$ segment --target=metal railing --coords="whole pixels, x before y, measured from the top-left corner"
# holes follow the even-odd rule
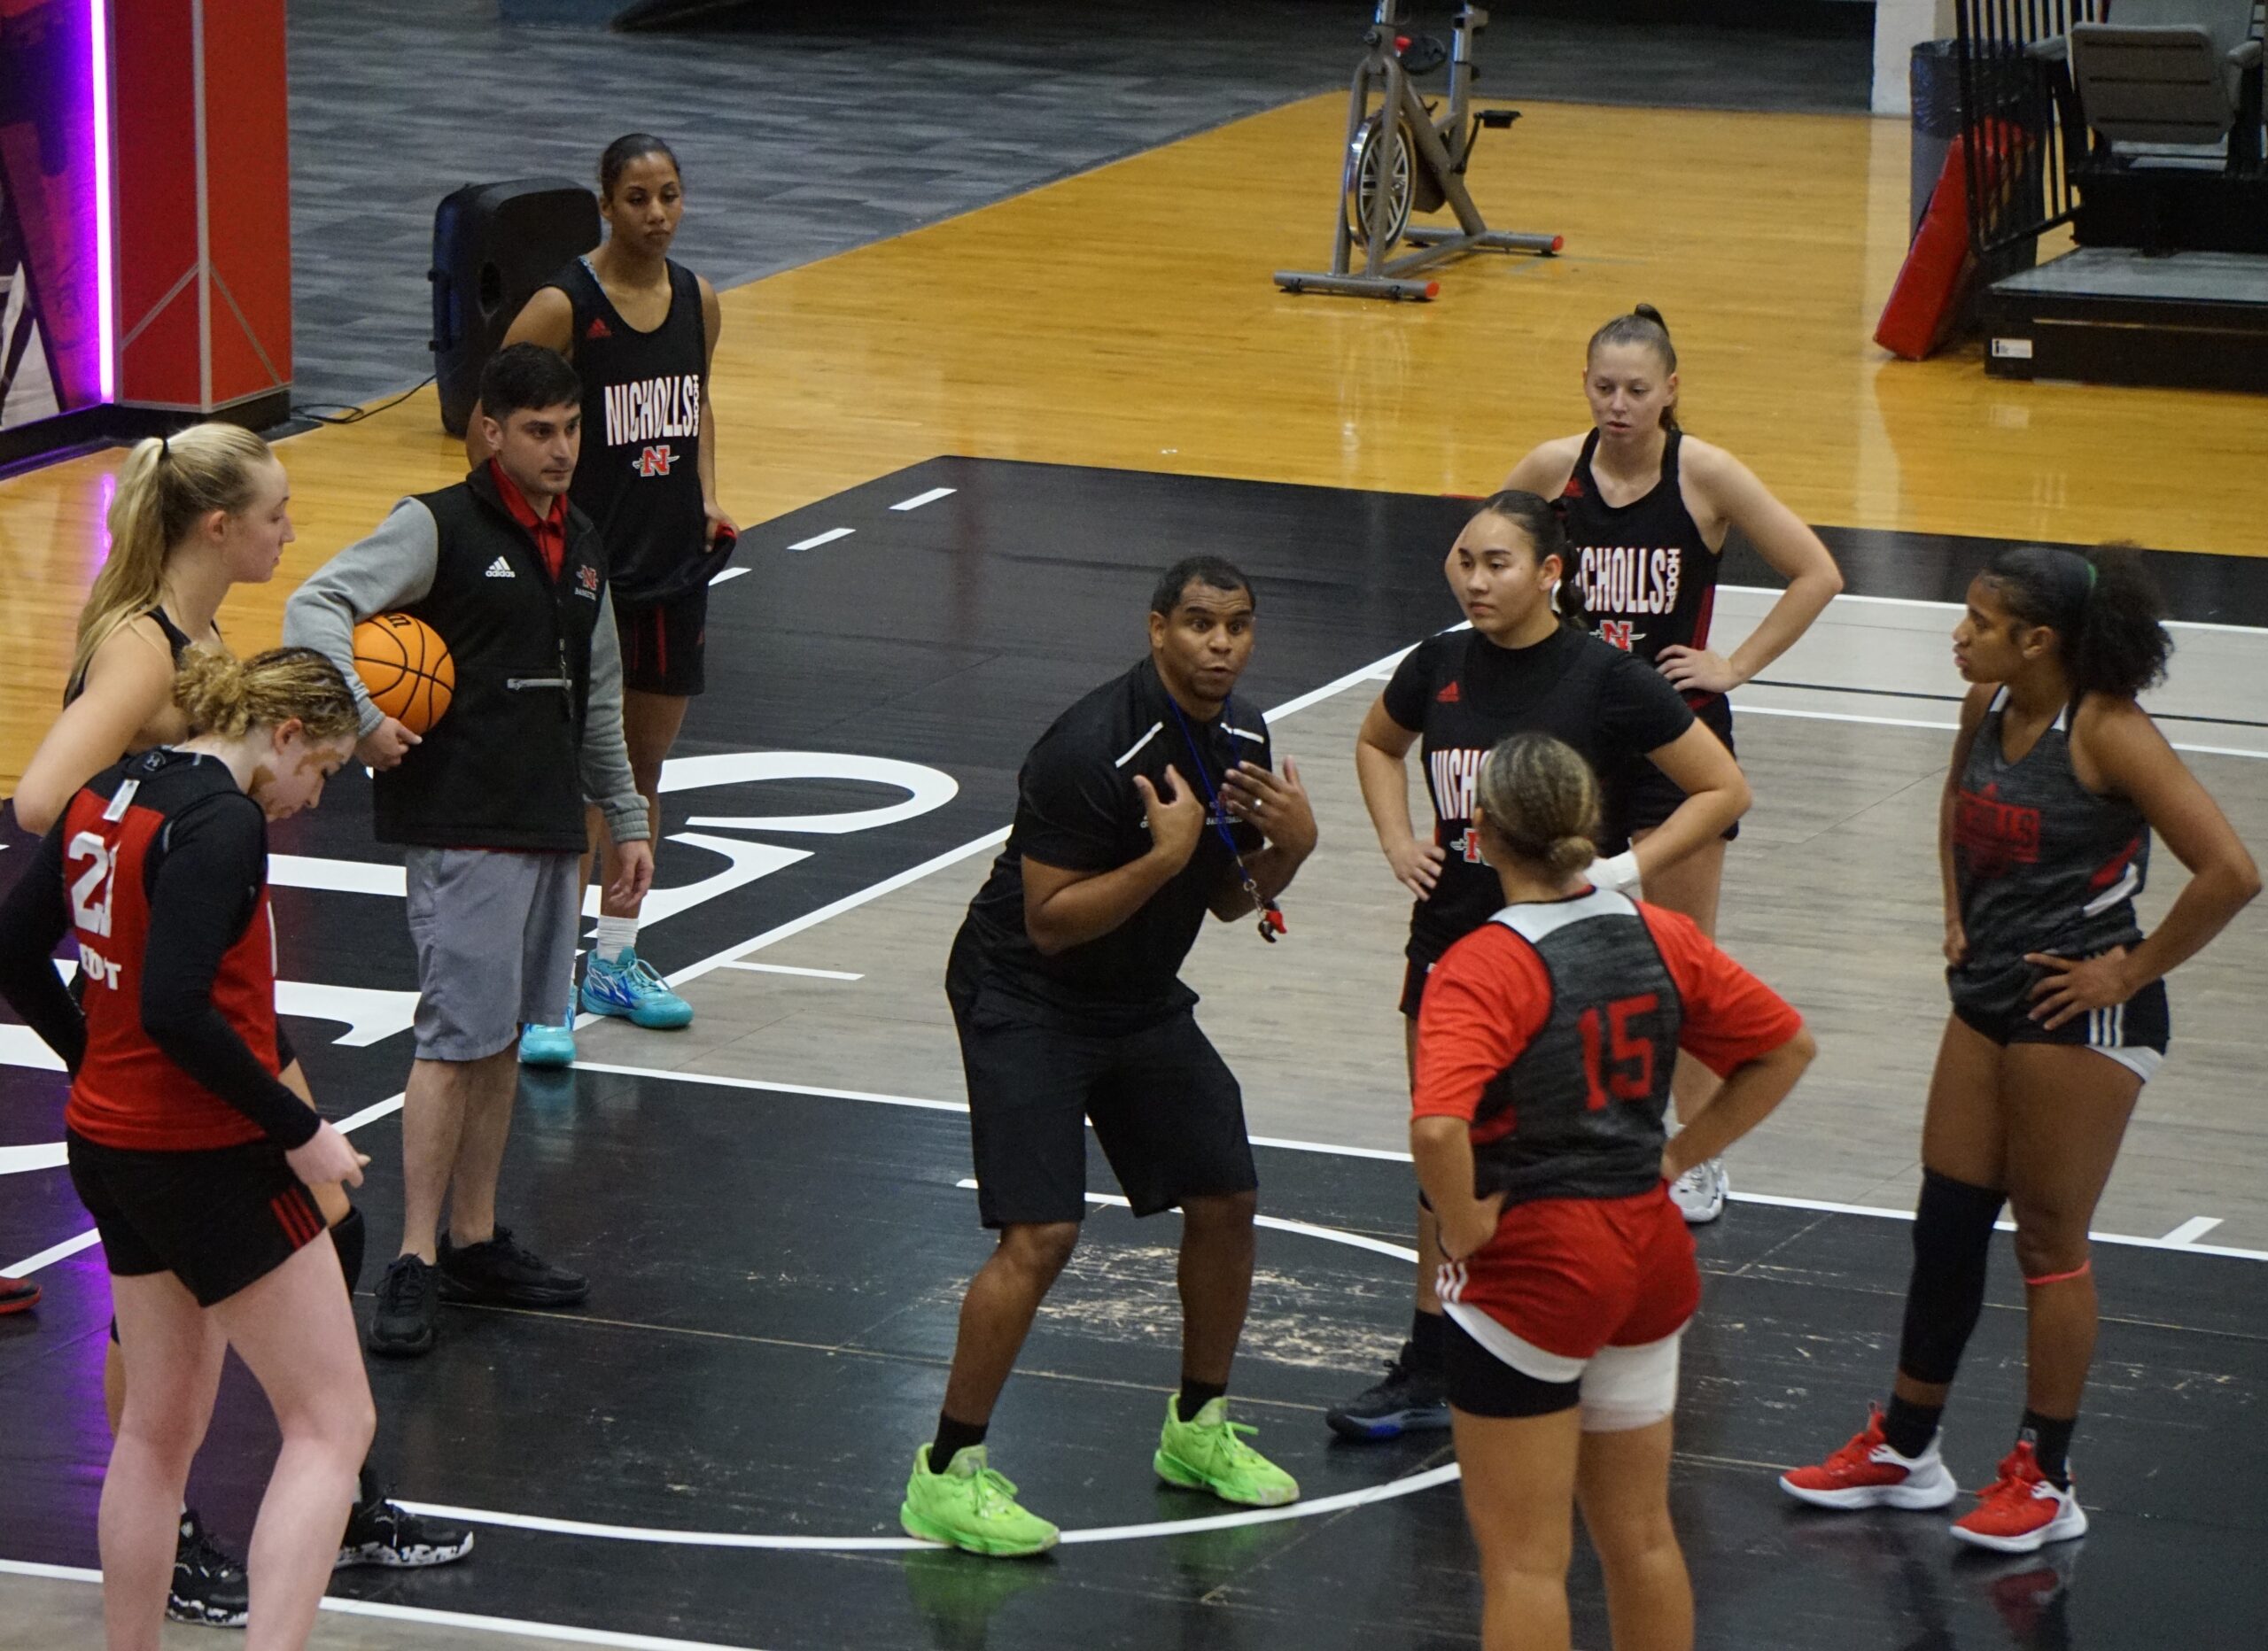
[[[2087,155],[2088,137],[2072,89],[2065,53],[2041,51],[2041,43],[2066,36],[2072,23],[2097,20],[2108,7],[2105,0],[1958,0],[1957,47],[1971,247],[1989,267],[2015,255],[2023,262],[2039,234],[2071,221],[2078,205],[2070,168]]]

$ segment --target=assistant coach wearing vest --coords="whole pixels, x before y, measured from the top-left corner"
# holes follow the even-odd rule
[[[284,632],[291,642],[316,647],[339,663],[362,707],[361,757],[375,769],[376,836],[405,848],[407,911],[419,971],[415,1053],[403,1112],[405,1213],[400,1254],[383,1280],[367,1343],[373,1353],[416,1356],[434,1345],[437,1298],[524,1306],[571,1306],[588,1293],[585,1277],[540,1261],[495,1222],[495,1192],[518,1081],[515,1049],[522,1023],[553,1017],[575,957],[586,799],[601,810],[617,848],[622,895],[637,899],[651,880],[649,816],[627,762],[621,711],[621,670],[608,591],[606,551],[590,521],[565,498],[579,452],[581,391],[575,370],[554,351],[524,344],[500,350],[483,372],[479,395],[493,459],[453,487],[403,500],[373,535],[341,552],[301,586],[287,606]],[[454,657],[455,696],[448,712],[421,740],[370,703],[351,669],[352,630],[360,620],[392,610],[415,614],[438,631]],[[445,1194],[449,1201],[448,1236],[437,1237]]]

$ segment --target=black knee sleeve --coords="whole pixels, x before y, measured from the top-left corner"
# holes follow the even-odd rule
[[[1950,1383],[1981,1313],[1992,1233],[2006,1197],[2004,1192],[1966,1183],[1926,1169],[1913,1231],[1914,1265],[1908,1286],[1899,1360],[1899,1370],[1915,1380],[1933,1384]]]
[[[350,1207],[349,1213],[330,1229],[350,1298],[358,1288],[364,1263],[367,1237],[366,1223],[360,1208]]]

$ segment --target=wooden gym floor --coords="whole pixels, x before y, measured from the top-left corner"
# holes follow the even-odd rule
[[[1454,615],[1431,571],[1446,540],[1423,496],[1490,488],[1537,439],[1581,427],[1580,351],[1588,331],[1641,298],[1675,327],[1686,371],[1686,422],[1748,460],[1807,520],[1895,534],[1918,561],[1943,537],[2133,538],[2155,547],[2253,557],[2267,551],[2255,472],[2268,404],[2229,396],[2001,384],[1970,358],[1886,363],[1865,343],[1905,238],[1904,128],[1861,119],[1715,115],[1534,104],[1475,164],[1476,192],[1494,221],[1568,236],[1568,253],[1444,272],[1443,298],[1424,308],[1278,294],[1270,271],[1327,251],[1339,100],[1318,97],[727,294],[716,390],[726,503],[749,524],[750,572],[718,589],[747,664],[696,709],[687,753],[817,750],[921,763],[928,757],[959,792],[849,857],[791,854],[654,934],[665,966],[750,961],[830,975],[717,967],[688,986],[702,1019],[677,1038],[594,1028],[576,1086],[532,1101],[517,1170],[563,1196],[595,1151],[630,1152],[637,1117],[710,1120],[748,1103],[782,1152],[825,1124],[775,1109],[841,1099],[861,1131],[849,1159],[871,1197],[951,1195],[959,1081],[935,979],[982,862],[981,835],[1005,823],[1015,760],[1038,726],[1138,647],[1142,570],[1211,532],[1269,591],[1298,583],[1301,545],[1280,523],[1329,522],[1315,494],[1219,490],[1192,478],[1235,478],[1400,496],[1353,549],[1316,526],[1318,589],[1264,633],[1254,696],[1309,701],[1277,732],[1303,759],[1327,832],[1295,892],[1292,943],[1265,955],[1240,932],[1208,934],[1192,963],[1210,1027],[1243,1075],[1257,1134],[1327,1148],[1272,1156],[1276,1213],[1397,1242],[1407,1172],[1385,1157],[1398,1136],[1399,1028],[1390,1012],[1402,903],[1378,868],[1344,758],[1381,661]],[[2164,1621],[2170,1531],[2140,1484],[2152,1469],[2113,1429],[2162,1438],[2194,1479],[2203,1437],[2250,1450],[2201,1393],[2244,1392],[2257,1380],[2256,1261],[2121,1249],[2132,1293],[2107,1333],[2093,1588],[2017,1627],[1992,1578],[1952,1576],[1934,1545],[1881,1531],[1887,1582],[1816,1529],[1782,1520],[1759,1466],[1855,1426],[1856,1402],[1877,1379],[1900,1278],[1922,1081],[1941,1014],[1929,815],[1941,768],[1949,622],[1923,596],[1845,605],[1776,676],[1744,694],[1743,749],[1760,803],[1728,860],[1728,942],[1801,1003],[1829,1053],[1799,1099],[1735,1161],[1741,1205],[1711,1240],[1721,1324],[1688,1391],[1697,1412],[1680,1471],[1704,1561],[1704,1644],[1817,1644],[1805,1597],[1852,1598],[1836,1634],[1853,1645],[2137,1644],[2120,1632]],[[322,1645],[423,1647],[515,1641],[461,1615],[572,1625],[625,1646],[1398,1643],[1348,1601],[1343,1626],[1307,1628],[1282,1590],[1320,1562],[1326,1577],[1379,1569],[1377,1554],[1448,1554],[1431,1603],[1411,1597],[1407,1643],[1470,1644],[1453,1496],[1436,1490],[1374,1509],[1321,1547],[1218,1548],[1177,1538],[1178,1559],[1075,1570],[1021,1605],[912,1567],[882,1591],[843,1557],[814,1570],[668,1569],[620,1557],[616,1546],[484,1528],[481,1553],[456,1571],[341,1590],[400,1608],[386,1621],[325,1619]],[[2268,1123],[2251,1076],[2250,987],[2268,958],[2253,914],[2176,981],[2177,1054],[2146,1104],[2099,1226],[2155,1241],[2213,1222],[2208,1244],[2268,1250]],[[658,1383],[633,1343],[600,1365],[594,1344],[532,1323],[466,1333],[431,1368],[379,1372],[405,1495],[626,1525],[775,1529],[748,1462],[713,1447],[655,1461],[696,1493],[680,1514],[618,1446],[615,1484],[463,1452],[439,1409],[482,1400],[497,1360],[608,1369],[608,1383]],[[53,710],[114,454],[0,482],[0,790]],[[1297,1458],[1312,1491],[1420,1471],[1422,1452],[1370,1469],[1322,1451],[1312,1432],[1320,1401],[1390,1348],[1406,1272],[1382,1257],[1366,1274],[1281,1257],[1277,1316],[1248,1351],[1267,1445]],[[0,1388],[21,1414],[64,1394],[60,1440],[0,1477],[0,1557],[90,1563],[89,1486],[100,1437],[57,1358],[78,1366],[100,1335],[91,1253],[48,1273],[40,1332],[0,1340]],[[296,437],[284,447],[302,539],[272,587],[239,594],[223,623],[240,647],[271,637],[288,586],[400,494],[458,470],[426,392],[361,425]],[[977,1251],[966,1210],[942,1203],[893,1381],[815,1517],[821,1531],[889,1531],[886,1489],[933,1402],[953,1277]],[[2254,844],[2268,843],[2267,646],[2241,631],[2186,630],[2170,708],[2194,721],[2176,735]],[[1149,1227],[1099,1224],[1033,1395],[1117,1373],[1097,1352],[1144,1347],[1137,1382],[1169,1374],[1170,1337],[1111,1304],[1156,1284]],[[335,1113],[380,1105],[398,1089],[407,1054],[388,1036],[398,958],[348,965],[350,924],[300,927],[311,955],[287,972],[360,992],[358,1048],[315,1045],[309,1065]],[[762,1280],[791,1315],[810,1275],[734,1252],[689,1298],[639,1303],[688,1334],[743,1334],[702,1316],[734,1312],[774,1338]],[[0,1179],[0,1267],[83,1226],[54,1169]],[[9,1618],[48,1643],[78,1643],[95,1619],[93,1590],[63,1579],[0,1581]],[[336,802],[294,850],[310,912],[377,909],[306,892],[375,857]],[[1972,1478],[2000,1432],[2013,1352],[2013,1314],[1981,1348],[1961,1471]],[[1130,1515],[1115,1469],[1093,1484],[1030,1461],[1049,1510],[1082,1525]],[[967,656],[914,602],[946,550],[974,555]],[[595,1205],[575,1232],[597,1250],[681,1243],[648,1205]],[[15,1067],[2,1141],[36,1144],[59,1084]],[[391,1232],[390,1120],[361,1137],[374,1151],[373,1229]],[[888,507],[956,486],[945,539]],[[503,1396],[576,1413],[612,1403],[613,1389]],[[1082,468],[902,470],[943,454]],[[721,1208],[763,1198],[765,1165],[734,1166]],[[781,1591],[865,1601],[824,1621],[778,1603]],[[1054,1400],[1034,1397],[1014,1423],[1021,1437],[1053,1438]],[[2206,1549],[2261,1527],[2257,1507],[2227,1508]],[[217,1469],[216,1506],[241,1514],[245,1473]],[[808,554],[788,550],[841,518],[858,536]],[[809,787],[816,809],[866,806],[851,788]],[[2184,1644],[2240,1644],[2210,1612]],[[2160,911],[2180,877],[2162,854],[2152,887]],[[1728,641],[1761,599],[1727,598]],[[1838,693],[1907,697],[1852,714]],[[1808,1306],[1740,1293],[1792,1283]],[[890,699],[956,685],[916,712]],[[1114,1601],[1170,1604],[1146,1624]]]

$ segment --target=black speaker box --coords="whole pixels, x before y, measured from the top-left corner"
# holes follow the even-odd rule
[[[598,245],[602,229],[596,198],[588,188],[563,178],[538,177],[464,186],[442,199],[436,212],[432,269],[433,335],[431,343],[444,430],[462,436],[477,399],[480,373],[529,298],[568,262]]]

